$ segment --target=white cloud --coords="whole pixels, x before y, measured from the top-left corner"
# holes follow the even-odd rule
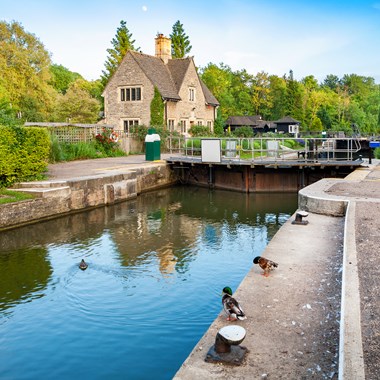
[[[142,8],[142,9],[145,13],[148,9],[146,5],[143,5]]]

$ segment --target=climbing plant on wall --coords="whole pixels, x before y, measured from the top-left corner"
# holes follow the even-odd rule
[[[153,126],[163,126],[164,124],[164,104],[160,93],[157,87],[155,87],[154,90],[154,96],[151,102],[150,107],[150,125]]]

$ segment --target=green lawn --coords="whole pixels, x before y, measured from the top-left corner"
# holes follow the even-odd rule
[[[3,204],[16,202],[33,198],[33,195],[16,191],[9,190],[0,188],[0,205]]]

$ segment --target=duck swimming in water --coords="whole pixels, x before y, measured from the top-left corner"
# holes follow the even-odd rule
[[[228,316],[227,320],[229,321],[244,320],[247,318],[244,312],[239,303],[236,299],[232,297],[232,291],[230,287],[224,287],[222,293],[223,294],[222,301],[223,307],[225,311]]]
[[[88,266],[88,264],[83,260],[85,259],[82,259],[79,265],[79,268],[82,270],[86,270]]]

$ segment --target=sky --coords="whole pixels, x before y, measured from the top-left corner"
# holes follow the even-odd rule
[[[107,58],[107,49],[112,48],[111,40],[115,37],[120,21],[124,20],[135,42],[134,46],[146,54],[155,55],[155,36],[159,33],[169,36],[176,21],[180,20],[192,46],[190,53],[198,67],[203,68],[210,63],[227,65],[234,71],[245,69],[250,74],[254,75],[263,71],[271,75],[282,76],[292,70],[295,79],[299,80],[311,74],[321,83],[330,73],[340,78],[347,74],[354,74],[374,78],[376,83],[380,84],[380,0],[318,0],[191,0],[0,0],[0,21],[21,23],[26,31],[33,34],[40,40],[51,55],[52,61],[80,74],[87,80],[99,80]]]

